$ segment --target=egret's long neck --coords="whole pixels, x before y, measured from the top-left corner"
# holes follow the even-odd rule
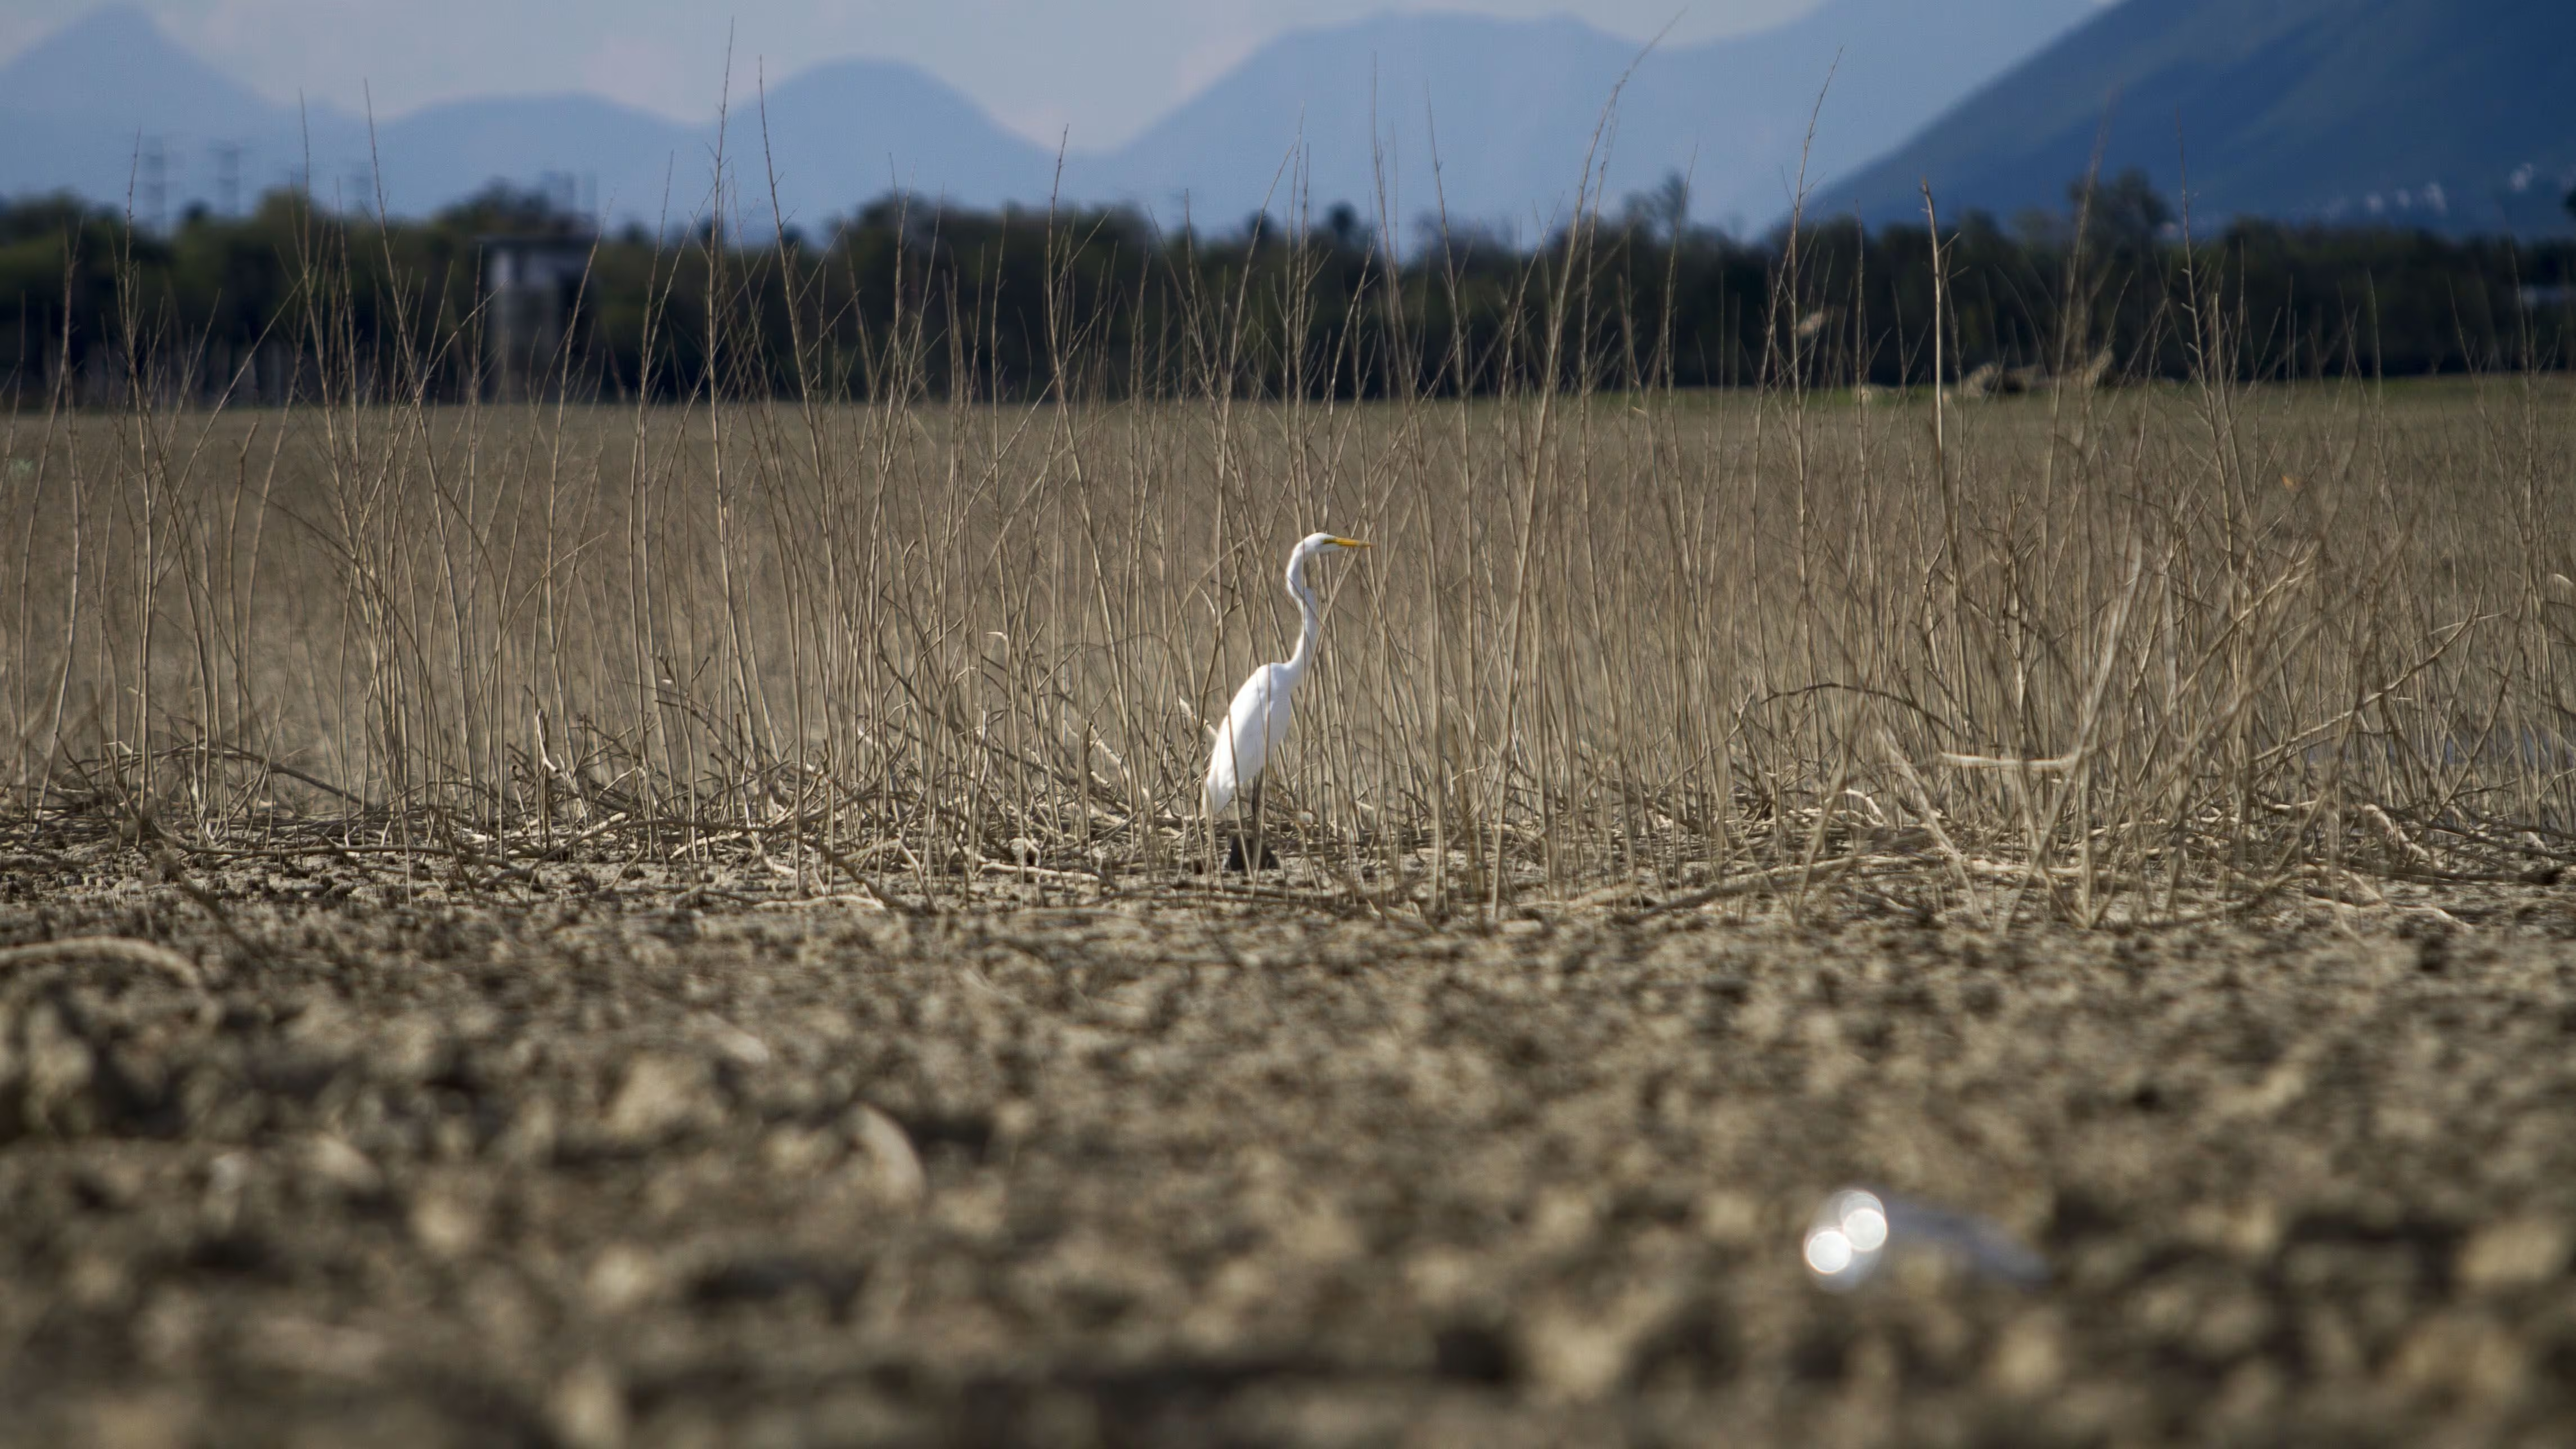
[[[1292,558],[1286,576],[1287,589],[1299,604],[1302,622],[1300,636],[1291,658],[1284,665],[1292,688],[1312,660],[1320,629],[1319,605],[1303,578],[1304,557]]]

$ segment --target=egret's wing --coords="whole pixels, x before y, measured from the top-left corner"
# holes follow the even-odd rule
[[[1257,704],[1265,671],[1257,669],[1236,692],[1222,721],[1211,731],[1210,760],[1204,786],[1205,806],[1211,817],[1230,807],[1244,780],[1258,778],[1261,743]]]
[[[1264,772],[1276,715],[1275,666],[1264,666],[1254,671],[1234,696],[1225,721],[1213,739],[1206,790],[1210,811],[1223,811],[1243,787],[1258,784]]]

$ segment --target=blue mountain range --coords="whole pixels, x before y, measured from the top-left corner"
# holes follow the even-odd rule
[[[2065,207],[2068,186],[2098,160],[2107,174],[2136,167],[2206,220],[2240,213],[2463,230],[2563,228],[2559,200],[2576,181],[2576,0],[1829,0],[1790,23],[1748,36],[1649,49],[1567,17],[1519,21],[1461,14],[1395,14],[1277,37],[1116,149],[1064,154],[1005,129],[950,84],[901,61],[840,58],[798,70],[717,124],[690,125],[578,93],[458,101],[376,120],[264,98],[168,39],[138,10],[99,10],[0,66],[0,195],[69,190],[164,221],[189,203],[239,207],[279,184],[307,183],[324,202],[423,214],[501,178],[618,220],[689,224],[707,210],[722,157],[727,210],[754,226],[777,214],[809,229],[895,188],[977,207],[1066,201],[1139,203],[1162,222],[1232,230],[1258,209],[1276,216],[1344,201],[1412,228],[1428,213],[1529,240],[1566,215],[1581,188],[1610,203],[1685,175],[1695,219],[1746,231],[1778,222],[1804,184],[1812,214],[1914,218],[1926,181],[1954,213]]]
[[[1140,202],[1168,225],[1185,214],[1229,229],[1251,211],[1348,201],[1374,213],[1383,181],[1391,214],[1407,223],[1427,211],[1524,232],[1569,207],[1591,160],[1612,198],[1686,173],[1700,220],[1754,227],[1783,214],[1802,173],[1812,184],[1853,168],[1937,116],[1980,83],[2093,14],[2097,0],[1989,0],[1972,6],[1912,0],[1831,0],[1791,24],[1747,37],[1649,50],[1570,18],[1516,21],[1459,14],[1392,15],[1276,38],[1118,149],[1063,156],[1003,128],[952,86],[907,63],[856,58],[815,63],[736,108],[722,134],[730,203],[758,221],[776,200],[788,220],[809,226],[896,187],[975,206],[1067,200]],[[577,94],[460,101],[376,120],[264,98],[168,39],[138,10],[98,10],[0,66],[0,195],[67,189],[165,220],[187,204],[238,205],[277,185],[306,181],[326,203],[383,202],[397,213],[425,213],[497,179],[552,186],[611,217],[686,222],[709,204],[720,132]],[[1601,125],[1616,92],[1615,125]]]

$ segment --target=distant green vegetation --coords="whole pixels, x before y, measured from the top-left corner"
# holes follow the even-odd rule
[[[1934,250],[1929,229],[1824,219],[1747,241],[1686,225],[1686,195],[1670,187],[1585,227],[1520,250],[1489,235],[1417,225],[1392,273],[1374,227],[1345,205],[1295,225],[1256,217],[1223,234],[1166,232],[1118,210],[969,212],[890,195],[817,235],[749,228],[656,236],[638,227],[596,239],[554,374],[577,397],[871,395],[884,376],[948,397],[1112,396],[1231,389],[1248,394],[1381,395],[1407,376],[1433,392],[1525,386],[1560,291],[1571,319],[1557,366],[1597,387],[1920,383],[1933,369]],[[2566,366],[2576,325],[2576,245],[2237,222],[2186,244],[2169,205],[2133,173],[2056,213],[1942,218],[1946,373],[2023,378],[2107,355],[2122,376],[2180,376],[2202,367],[2241,377],[2391,376]],[[480,258],[492,236],[587,237],[581,220],[536,195],[499,187],[423,222],[328,214],[297,194],[275,193],[241,219],[192,214],[165,236],[131,230],[116,213],[57,198],[0,205],[0,388],[26,407],[56,392],[87,403],[133,392],[254,402],[338,384],[386,397],[489,394]]]

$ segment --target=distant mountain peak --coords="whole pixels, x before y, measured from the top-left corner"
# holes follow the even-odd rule
[[[2576,176],[2576,7],[2563,0],[2274,0],[2258,7],[2231,0],[2128,0],[1993,81],[1898,148],[1829,189],[1828,202],[1877,220],[1917,215],[1920,183],[1928,179],[1949,215],[1976,208],[2008,217],[2025,208],[2060,210],[2100,144],[2105,175],[2137,169],[2168,195],[2180,195],[2186,158],[2196,224],[2251,213],[2293,220],[2481,230],[2562,231],[2566,219],[2544,178]]]
[[[1451,217],[1519,230],[1553,224],[1584,182],[1587,158],[1604,167],[1610,196],[1653,188],[1673,173],[1690,173],[1696,215],[1743,226],[1785,213],[1817,96],[1834,77],[1811,157],[1810,177],[1848,169],[1926,121],[1981,80],[2091,15],[2096,0],[1832,0],[1784,24],[1735,38],[1650,48],[1566,14],[1524,20],[1458,12],[1381,13],[1344,24],[1295,30],[1256,50],[1118,150],[1068,169],[1083,192],[1173,207],[1185,194],[1195,215],[1233,221],[1253,208],[1295,205],[1271,187],[1285,160],[1302,146],[1312,203],[1372,198],[1389,179],[1403,225],[1436,207]],[[1595,151],[1595,135],[1615,92],[1619,99],[1607,145]]]
[[[209,117],[236,129],[270,117],[279,108],[169,37],[149,14],[129,5],[110,5],[81,16],[0,66],[0,107],[14,112],[122,116],[132,130],[199,129]]]
[[[25,56],[46,53],[61,57],[100,47],[176,47],[148,12],[135,5],[110,4],[78,16],[21,54]]]
[[[762,129],[738,94],[725,150],[778,176],[781,211],[808,226],[898,187],[972,206],[1041,201],[1132,202],[1226,227],[1257,209],[1374,201],[1383,180],[1400,227],[1439,207],[1454,219],[1528,233],[1561,217],[1589,176],[1614,199],[1690,171],[1695,215],[1739,227],[1782,215],[1819,88],[1836,75],[1807,174],[1843,171],[2090,12],[2096,0],[1829,0],[1781,27],[1733,39],[1650,48],[1569,14],[1514,18],[1455,11],[1383,11],[1343,25],[1297,29],[1264,44],[1121,148],[1065,157],[1004,128],[947,83],[907,61],[864,58],[818,61],[768,87]],[[280,184],[307,184],[325,200],[383,189],[396,212],[434,211],[496,179],[599,199],[614,218],[688,215],[706,202],[715,133],[582,95],[456,101],[366,124],[341,112],[269,102],[187,51],[136,8],[94,10],[1,69],[0,195],[66,188],[161,217],[197,202],[237,206]],[[1603,112],[1625,76],[1614,127],[1602,133]]]

